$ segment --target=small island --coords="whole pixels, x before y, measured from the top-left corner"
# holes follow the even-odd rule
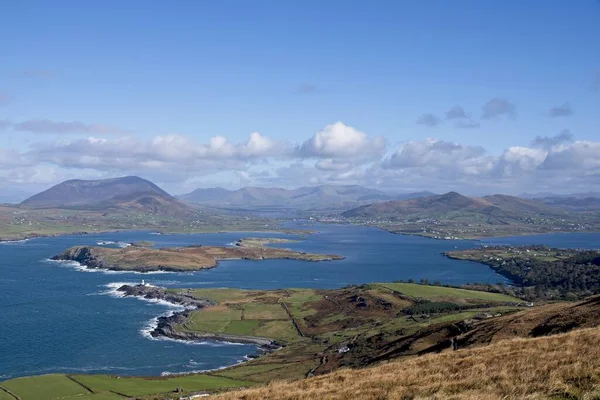
[[[239,247],[249,247],[253,248],[260,247],[264,247],[267,245],[272,244],[293,243],[301,241],[299,240],[283,238],[260,238],[252,237],[250,238],[244,238],[237,241],[235,245]]]
[[[135,247],[145,247],[150,248],[155,246],[156,244],[156,243],[151,241],[147,241],[143,240],[145,241],[139,241],[128,244]]]
[[[278,248],[271,248],[260,245],[252,244],[252,240],[246,243],[243,238],[240,242],[245,244],[234,246],[197,246],[170,248],[154,248],[134,246],[119,249],[90,246],[74,246],[51,258],[57,261],[76,261],[88,268],[121,271],[151,272],[153,271],[188,272],[217,267],[218,261],[243,259],[250,260],[280,259],[309,261],[314,262],[322,261],[343,260],[344,256],[329,254],[319,254],[302,252]]]

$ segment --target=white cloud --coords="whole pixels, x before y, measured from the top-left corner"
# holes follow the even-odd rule
[[[548,154],[541,165],[542,169],[555,171],[570,174],[583,174],[600,173],[600,142],[580,141],[569,144],[565,144],[554,147]]]
[[[344,171],[348,170],[352,168],[352,164],[348,162],[341,161],[330,159],[324,159],[318,160],[315,164],[315,168],[324,171]]]
[[[480,146],[457,143],[433,138],[405,142],[392,152],[385,154],[386,139],[372,136],[339,122],[326,127],[298,145],[282,143],[257,132],[251,133],[246,140],[235,142],[223,136],[215,136],[203,143],[182,135],[166,135],[145,139],[128,136],[91,136],[86,139],[63,138],[57,141],[41,141],[30,143],[28,150],[0,149],[0,186],[7,183],[48,182],[77,177],[95,178],[136,174],[176,187],[184,182],[214,181],[226,177],[228,182],[289,187],[322,184],[360,184],[398,190],[405,188],[439,191],[449,189],[462,191],[481,190],[514,193],[539,187],[573,191],[581,188],[585,190],[600,190],[600,141],[576,141],[567,129],[554,137],[537,136],[529,146],[512,146],[495,155]],[[560,182],[569,182],[568,189]]]
[[[106,170],[117,169],[132,170],[165,168],[222,170],[243,168],[246,164],[262,157],[276,157],[284,154],[285,148],[278,143],[257,133],[252,133],[245,143],[236,144],[221,136],[212,137],[207,144],[200,144],[185,136],[179,135],[158,136],[151,140],[145,141],[130,137],[121,137],[113,139],[100,139],[93,137],[85,139],[61,141],[53,143],[38,143],[33,145],[29,155],[39,161],[51,163],[62,167],[75,168],[93,168]]]
[[[498,156],[490,154],[481,147],[469,146],[432,139],[406,143],[381,163],[381,167],[373,166],[368,172],[369,179],[385,186],[396,187],[400,185],[409,185],[426,189],[444,188],[458,190],[478,188],[482,190],[516,193],[537,188],[548,188],[562,192],[582,190],[587,191],[592,190],[591,184],[598,185],[600,181],[600,142],[580,141],[571,142],[572,136],[563,133],[555,137],[535,138],[534,143],[537,147],[511,146]]]
[[[448,174],[455,175],[455,172],[461,172],[467,174],[476,174],[483,170],[490,169],[490,158],[485,156],[485,151],[482,147],[476,146],[467,146],[431,138],[423,141],[414,141],[408,142],[401,147],[388,158],[383,161],[382,166],[388,169],[411,169],[421,173],[429,174],[435,172],[441,174]]]
[[[382,137],[370,137],[366,134],[356,129],[341,122],[338,122],[327,126],[322,130],[318,132],[311,138],[302,143],[297,149],[297,154],[302,157],[309,158],[316,158],[339,159],[352,158],[355,162],[370,160],[380,157],[383,153],[386,147],[386,140]]]

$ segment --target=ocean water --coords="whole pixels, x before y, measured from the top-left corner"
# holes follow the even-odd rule
[[[147,333],[157,316],[177,310],[162,303],[119,297],[114,290],[123,283],[137,283],[144,279],[151,284],[168,287],[229,287],[253,289],[272,289],[290,287],[336,288],[351,284],[425,278],[455,284],[470,282],[497,282],[506,280],[485,266],[474,263],[450,260],[442,256],[443,251],[478,246],[474,241],[440,241],[410,236],[395,235],[372,228],[334,225],[316,225],[309,228],[320,231],[300,242],[281,245],[303,251],[341,254],[348,257],[342,261],[315,263],[290,260],[224,261],[217,268],[191,273],[155,273],[149,274],[88,271],[72,263],[60,263],[48,261],[50,257],[73,245],[90,245],[123,246],[129,242],[148,240],[164,247],[194,245],[228,245],[243,237],[252,236],[274,237],[286,235],[257,233],[228,233],[189,235],[154,235],[149,232],[127,232],[34,239],[30,241],[0,244],[0,381],[18,376],[56,372],[107,373],[121,375],[156,375],[197,371],[219,368],[243,361],[247,355],[256,353],[256,346],[216,342],[190,343],[151,339]],[[504,244],[548,244],[554,246],[600,248],[600,234],[559,234],[489,240],[485,242]]]

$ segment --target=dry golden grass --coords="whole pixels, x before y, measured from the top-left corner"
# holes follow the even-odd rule
[[[532,339],[517,339],[501,341],[488,346],[424,356],[404,361],[396,361],[363,370],[343,370],[309,379],[291,382],[275,382],[263,387],[226,393],[217,397],[222,400],[242,399],[246,400],[357,399],[366,400],[399,399],[464,399],[468,400],[517,399],[537,400],[542,399],[580,399],[585,400],[600,399],[600,328],[588,328],[564,334]]]

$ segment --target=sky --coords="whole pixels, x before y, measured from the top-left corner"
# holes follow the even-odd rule
[[[129,175],[144,176],[177,195],[202,187],[273,186],[291,188],[324,184],[358,184],[393,192],[455,190],[467,194],[542,192],[562,193],[600,191],[600,0],[554,0],[292,1],[239,0],[201,1],[17,1],[0,4],[0,191],[6,193],[34,192],[68,179],[99,179]]]

